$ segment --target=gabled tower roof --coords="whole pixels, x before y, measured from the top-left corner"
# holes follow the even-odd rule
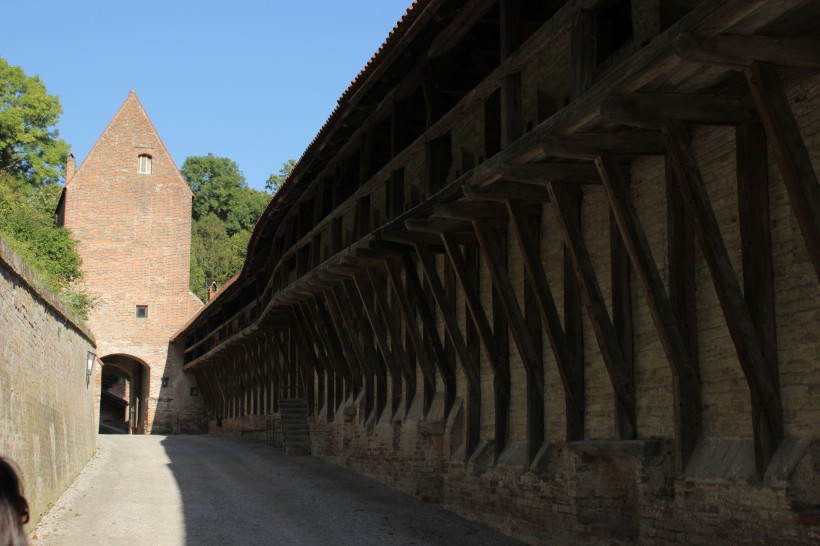
[[[126,98],[82,162],[80,166],[69,180],[67,176],[66,188],[70,183],[82,175],[83,169],[99,152],[106,140],[125,125],[131,125],[131,133],[144,135],[139,138],[145,139],[145,134],[150,134],[150,140],[155,140],[160,150],[170,161],[173,166],[175,177],[190,191],[187,183],[177,167],[170,153],[162,140],[134,90],[131,90]],[[135,146],[141,143],[135,141]]]

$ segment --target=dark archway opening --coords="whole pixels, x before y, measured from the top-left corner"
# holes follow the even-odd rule
[[[99,433],[104,434],[144,434],[146,429],[147,407],[150,383],[150,367],[142,361],[129,355],[116,354],[103,357],[100,405]]]

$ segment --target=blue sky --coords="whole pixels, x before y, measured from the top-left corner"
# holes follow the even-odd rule
[[[250,185],[261,190],[269,174],[277,171],[288,158],[298,159],[335,107],[337,99],[385,39],[412,1],[408,0],[287,1],[283,0],[149,0],[137,3],[120,0],[79,0],[72,2],[13,0],[3,3],[4,26],[0,36],[0,56],[30,75],[39,74],[50,94],[59,96],[64,112],[57,127],[81,162],[131,89],[135,90],[178,166],[189,156],[211,153],[236,160]]]

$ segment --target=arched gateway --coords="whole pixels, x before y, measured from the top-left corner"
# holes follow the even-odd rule
[[[147,408],[151,390],[151,378],[150,367],[140,359],[127,355],[116,354],[103,357],[100,406],[100,433],[116,433],[145,434],[146,428]]]

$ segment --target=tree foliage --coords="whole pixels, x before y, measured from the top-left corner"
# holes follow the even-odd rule
[[[190,288],[200,299],[207,300],[207,287],[214,281],[220,287],[242,267],[252,231],[258,218],[270,199],[269,193],[249,188],[241,171],[236,163],[228,158],[215,156],[209,153],[205,156],[193,156],[186,159],[180,170],[194,193],[190,281]]]
[[[21,176],[4,173],[0,175],[0,235],[27,264],[47,287],[58,295],[80,318],[85,319],[95,300],[77,284],[82,279],[81,260],[76,249],[76,242],[67,228],[57,228],[54,221],[54,213],[62,188],[55,184],[32,187]]]
[[[294,167],[297,162],[293,159],[288,159],[283,165],[278,174],[271,174],[268,178],[265,184],[266,190],[274,194],[278,191]]]
[[[69,146],[58,136],[55,126],[62,111],[58,97],[49,95],[38,76],[28,77],[21,68],[12,66],[0,57],[0,235],[34,272],[47,287],[58,295],[71,310],[84,320],[95,301],[79,284],[82,277],[81,260],[76,249],[76,243],[68,229],[56,227],[54,213],[63,188],[57,183],[63,171]]]
[[[20,176],[32,186],[45,185],[57,182],[64,171],[65,160],[68,152],[68,145],[59,136],[55,126],[62,110],[58,97],[48,94],[44,85],[38,76],[28,77],[20,67],[12,66],[5,60],[0,57],[0,172]]]

